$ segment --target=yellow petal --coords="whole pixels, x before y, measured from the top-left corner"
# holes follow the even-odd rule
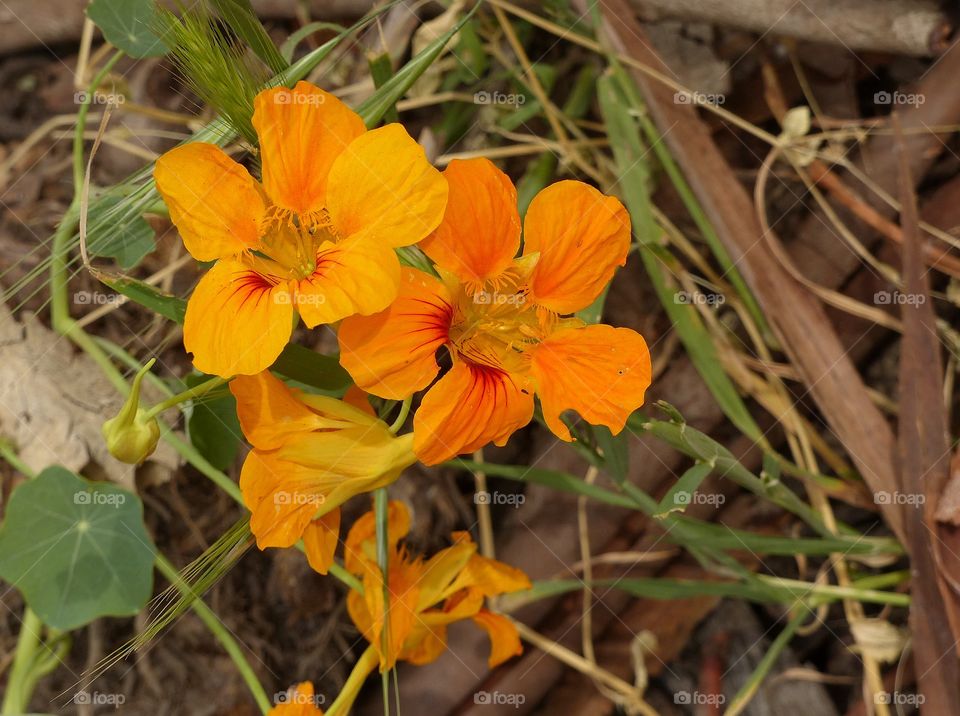
[[[486,158],[464,160],[453,160],[443,173],[449,185],[449,196],[443,220],[439,227],[421,243],[421,247],[438,266],[453,274],[463,283],[475,286],[499,275],[512,264],[520,245],[520,220],[518,211],[516,190],[508,177]]]
[[[215,145],[196,142],[183,145],[167,152],[157,160],[154,173],[157,188],[164,201],[189,253],[199,261],[209,261],[239,254],[259,245],[259,224],[265,212],[265,206],[256,184],[245,168],[234,161]]]
[[[391,124],[368,132],[353,141],[336,160],[330,170],[327,204],[333,227],[341,237],[363,236],[385,247],[400,247],[416,243],[433,231],[441,221],[447,198],[447,185],[441,174],[427,162],[424,151],[399,124]]]
[[[591,304],[610,281],[617,266],[624,266],[630,243],[630,217],[617,198],[604,195],[593,187],[576,181],[561,181],[543,189],[532,201],[524,220],[524,256],[540,253],[530,281],[532,301],[560,314],[573,313]]]
[[[272,452],[260,452],[255,450],[248,454],[241,469],[240,486],[245,505],[251,512],[250,527],[261,550],[271,547],[290,547],[300,539],[316,513],[325,503],[326,499],[321,490],[315,488],[308,473],[294,463],[277,459]]]
[[[264,450],[276,449],[297,433],[308,432],[324,426],[324,422],[302,402],[297,399],[297,394],[267,370],[252,376],[238,376],[229,383],[230,389],[237,401],[237,413],[244,436],[254,447]]]
[[[446,342],[453,308],[446,290],[438,280],[419,270],[403,267],[401,271],[400,286],[396,300],[384,311],[371,316],[356,316],[345,319],[338,332],[341,353],[340,362],[359,386],[376,395],[391,399],[403,399],[428,386],[440,370],[435,358],[436,350]]]
[[[560,419],[561,412],[568,409],[576,410],[585,421],[594,425],[605,425],[615,434],[621,431],[629,415],[643,404],[645,392],[650,385],[652,371],[650,357],[645,341],[639,334],[629,329],[600,325],[562,329],[552,334],[532,350],[532,370],[546,423],[557,436],[566,441],[572,440],[569,430]]]
[[[187,351],[194,354],[194,366],[201,372],[226,378],[240,374],[252,375],[264,370],[274,362],[290,339],[293,322],[293,308],[289,288],[283,283],[275,285],[240,262],[225,259],[217,262],[199,282],[188,302],[184,326],[184,344]]]
[[[518,631],[512,621],[501,615],[492,613],[486,610],[481,610],[477,615],[473,617],[473,621],[487,633],[491,642],[491,651],[488,661],[489,667],[493,668],[513,657],[522,654],[523,650]]]
[[[337,508],[328,512],[318,519],[312,520],[305,530],[303,536],[305,551],[310,566],[320,574],[326,574],[334,559],[334,554],[339,541],[340,521],[341,510]]]
[[[504,371],[457,360],[451,370],[428,391],[415,415],[414,426],[414,451],[424,464],[433,465],[463,453],[472,452],[491,442],[504,445],[511,434],[528,423],[533,416],[533,396],[522,380]]]
[[[470,588],[478,590],[483,596],[491,597],[531,588],[532,584],[526,574],[520,570],[497,560],[488,558],[478,554],[474,554],[463,568],[451,589]]]
[[[301,317],[308,327],[332,323],[356,314],[369,315],[384,310],[396,296],[400,280],[400,264],[395,254],[387,245],[358,239],[353,239],[334,243],[328,243],[318,252],[316,272],[298,283],[295,300]]]
[[[330,169],[336,159],[354,139],[364,133],[365,127],[360,117],[333,95],[301,80],[293,89],[273,88],[260,92],[254,100],[253,124],[259,136],[264,188],[273,202],[302,216],[319,211],[324,207]]]

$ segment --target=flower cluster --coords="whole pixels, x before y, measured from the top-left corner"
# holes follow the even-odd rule
[[[574,439],[562,414],[575,410],[583,421],[619,432],[643,400],[651,379],[650,355],[642,337],[630,329],[585,323],[576,314],[598,301],[632,244],[629,216],[618,200],[578,181],[560,181],[536,195],[521,223],[515,188],[507,176],[486,159],[455,160],[441,173],[432,167],[421,149],[398,123],[367,131],[360,117],[335,97],[302,81],[292,89],[269,89],[256,96],[253,124],[259,138],[259,180],[216,145],[189,142],[161,156],[155,168],[156,185],[191,256],[212,263],[188,301],[183,339],[197,370],[229,379],[243,432],[252,446],[241,471],[240,485],[258,547],[289,547],[301,542],[311,566],[322,574],[332,569],[339,538],[341,505],[352,497],[387,486],[417,460],[430,466],[493,443],[499,445],[532,420],[538,400],[546,426],[563,441]],[[410,528],[410,514],[401,503],[389,504],[387,574],[377,561],[374,514],[358,519],[346,539],[343,568],[357,579],[347,601],[351,618],[370,644],[356,670],[392,669],[397,661],[426,664],[445,651],[447,624],[469,618],[491,639],[491,667],[521,652],[514,623],[484,608],[485,598],[531,586],[523,572],[479,555],[468,533],[454,533],[452,545],[429,559],[411,555],[399,544]],[[341,363],[356,384],[342,398],[305,392],[269,372],[301,319],[308,329],[330,324],[337,331]],[[400,424],[389,428],[372,409],[368,394],[417,406],[411,433],[397,434]],[[306,682],[271,712],[280,715],[321,713]],[[396,249],[416,244],[431,262],[431,271],[400,266]]]

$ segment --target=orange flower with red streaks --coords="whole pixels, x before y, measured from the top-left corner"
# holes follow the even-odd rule
[[[620,432],[631,412],[641,406],[651,379],[650,356],[644,339],[632,329],[587,324],[571,315],[593,303],[625,261],[630,244],[630,218],[620,202],[579,181],[561,181],[546,188],[532,200],[523,225],[523,250],[520,256],[521,228],[515,189],[508,177],[486,159],[453,161],[444,172],[450,192],[443,222],[420,246],[435,263],[441,280],[414,268],[403,268],[399,294],[390,307],[377,315],[346,318],[339,331],[341,362],[361,388],[384,398],[401,399],[431,385],[414,417],[414,451],[425,464],[435,464],[493,442],[499,446],[534,416],[534,394],[538,395],[546,424],[561,440],[573,440],[560,414],[574,409],[586,422]],[[435,353],[445,345],[452,359],[452,368],[433,384],[440,370]]]
[[[368,315],[384,310],[395,297],[400,281],[400,266],[393,249],[417,243],[437,227],[443,214],[448,189],[440,173],[428,164],[423,151],[398,123],[367,131],[360,117],[334,96],[304,81],[293,89],[271,88],[256,95],[252,120],[260,141],[261,182],[214,144],[188,143],[166,153],[157,161],[153,176],[189,253],[199,261],[217,261],[201,280],[189,301],[184,326],[184,343],[199,371],[224,377],[258,373],[274,362],[290,338],[297,313],[308,327],[331,323],[353,314]]]

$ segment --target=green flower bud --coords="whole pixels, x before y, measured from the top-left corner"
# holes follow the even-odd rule
[[[117,459],[128,464],[140,464],[155,451],[160,435],[160,429],[156,419],[139,405],[140,388],[142,380],[156,360],[152,358],[138,373],[134,379],[130,394],[117,416],[108,420],[103,425],[102,430],[109,452]]]

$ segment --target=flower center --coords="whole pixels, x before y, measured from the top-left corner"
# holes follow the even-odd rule
[[[336,242],[338,238],[325,211],[302,216],[275,206],[269,209],[261,230],[262,234],[261,242],[262,252],[280,269],[278,273],[284,278],[300,280],[308,277],[316,271],[318,250],[327,242]]]
[[[504,369],[510,372],[522,371],[527,364],[523,354],[527,347],[540,341],[545,336],[544,327],[535,306],[527,301],[527,290],[522,286],[502,284],[497,288],[487,285],[472,293],[465,289],[461,289],[455,301],[454,314],[450,330],[450,338],[456,351],[465,358],[475,363]]]

